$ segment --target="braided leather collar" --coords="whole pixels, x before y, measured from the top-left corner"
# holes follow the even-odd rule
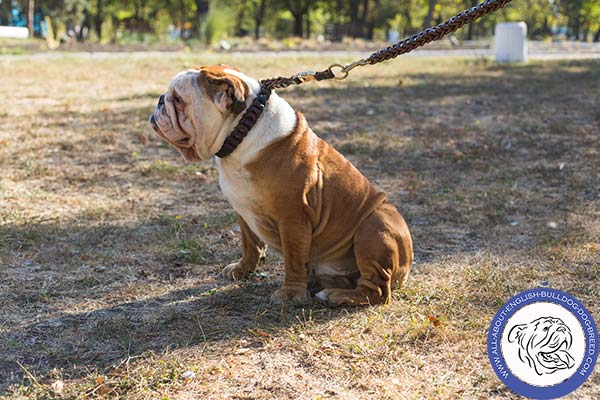
[[[247,108],[242,117],[229,136],[225,140],[221,148],[216,154],[217,157],[224,158],[231,154],[235,150],[255,124],[262,113],[271,94],[271,89],[266,86],[261,84],[259,92],[253,101],[251,105]]]

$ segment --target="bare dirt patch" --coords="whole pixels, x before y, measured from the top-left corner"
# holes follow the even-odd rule
[[[318,303],[303,307],[273,307],[266,299],[281,281],[281,260],[272,252],[250,281],[231,283],[218,276],[221,268],[241,255],[234,215],[218,189],[216,171],[210,162],[189,165],[149,131],[146,121],[158,97],[175,73],[194,64],[234,64],[258,78],[325,66],[338,59],[293,56],[266,58],[187,54],[179,56],[96,59],[65,55],[51,60],[20,58],[0,60],[0,337],[0,395],[9,398],[220,398],[457,399],[516,398],[494,375],[487,361],[485,342],[488,325],[501,303],[518,291],[543,284],[573,293],[600,319],[600,66],[594,61],[532,63],[526,66],[499,67],[483,59],[407,59],[361,70],[344,82],[314,84],[281,93],[295,108],[303,111],[315,131],[331,142],[383,190],[406,218],[415,241],[416,267],[406,287],[394,293],[394,301],[387,306],[341,310],[325,308]],[[600,391],[600,375],[597,371],[571,399],[595,399]]]

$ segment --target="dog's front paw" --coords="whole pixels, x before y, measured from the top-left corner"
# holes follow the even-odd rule
[[[335,307],[342,306],[362,306],[380,304],[389,301],[389,298],[382,297],[380,291],[369,288],[358,287],[355,289],[339,289],[331,288],[322,290],[314,295],[317,299]]]
[[[224,268],[221,273],[223,277],[233,280],[238,280],[246,278],[252,271],[251,269],[247,268],[243,265],[241,261],[230,264],[225,267]]]
[[[315,294],[315,298],[332,306],[348,306],[371,305],[379,304],[385,301],[382,296],[375,291],[369,291],[361,290],[361,288],[352,289],[348,289],[328,288],[330,289],[325,289]]]
[[[270,299],[272,303],[281,304],[286,302],[290,302],[301,303],[308,301],[309,297],[308,289],[291,288],[287,288],[283,287],[283,288],[278,289],[272,294]]]

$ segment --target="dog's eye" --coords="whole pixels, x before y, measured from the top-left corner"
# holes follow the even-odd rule
[[[547,331],[549,330],[549,327],[546,327],[542,330]]]
[[[174,105],[179,106],[184,104],[183,100],[177,95],[173,95],[173,101]]]

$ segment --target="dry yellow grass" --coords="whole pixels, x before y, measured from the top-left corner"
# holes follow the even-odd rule
[[[109,58],[70,56],[0,58],[0,396],[8,398],[255,399],[459,399],[517,398],[495,377],[487,360],[485,341],[488,325],[501,303],[517,292],[545,283],[576,295],[600,320],[600,133],[600,67],[597,62],[553,62],[501,68],[481,59],[405,59],[360,71],[344,82],[314,84],[281,93],[304,114],[316,132],[334,144],[390,197],[406,218],[415,241],[416,269],[405,288],[395,292],[392,304],[375,308],[329,309],[316,302],[305,308],[271,306],[266,299],[281,281],[281,260],[272,253],[251,280],[233,284],[219,277],[220,268],[241,254],[233,213],[218,190],[215,170],[210,162],[188,165],[148,130],[146,119],[174,73],[196,64],[229,63],[256,77],[289,74],[339,61],[328,57],[244,57],[192,54],[166,57],[114,55]],[[598,369],[570,399],[597,399],[600,392]]]

